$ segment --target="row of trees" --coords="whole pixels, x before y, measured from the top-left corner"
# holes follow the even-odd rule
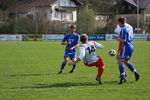
[[[79,34],[80,33],[86,33],[90,34],[97,33],[95,34],[102,33],[112,33],[112,29],[111,26],[115,24],[114,23],[112,16],[111,18],[110,15],[109,11],[111,6],[115,4],[116,0],[80,0],[84,5],[78,9],[78,21],[74,24],[77,24]],[[0,22],[0,33],[4,34],[4,33],[8,34],[9,33],[40,33],[42,34],[47,33],[45,34],[52,33],[65,33],[67,30],[68,32],[67,28],[69,23],[63,23],[59,21],[52,21],[54,22],[49,21],[46,19],[42,18],[42,10],[40,16],[36,21],[29,18],[18,18],[17,15],[12,19],[8,18],[8,15],[3,13],[1,16],[0,14],[1,18],[3,16],[4,20]],[[0,3],[0,9],[4,11],[8,9],[10,6],[15,5],[18,1],[22,1],[20,0],[11,0],[11,3],[10,0],[1,0]],[[94,19],[96,18],[96,13],[97,15],[99,14],[103,15],[103,18],[98,20]],[[102,26],[104,27],[101,27]]]

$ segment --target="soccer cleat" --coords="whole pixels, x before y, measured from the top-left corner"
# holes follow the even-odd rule
[[[73,73],[74,71],[75,70],[70,70],[69,74],[70,73]]]
[[[102,79],[98,77],[95,79],[97,80],[99,84],[103,84]]]
[[[140,75],[137,73],[135,73],[135,79],[137,82],[140,78]]]
[[[60,71],[56,74],[61,74],[63,72],[61,71]]]
[[[125,72],[125,77],[127,80],[127,74]],[[118,77],[121,78],[121,75]]]
[[[127,82],[127,79],[126,78],[122,81]]]
[[[122,84],[126,82],[128,80],[121,78],[119,84]]]

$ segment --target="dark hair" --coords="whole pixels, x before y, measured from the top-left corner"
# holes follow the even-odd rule
[[[126,18],[122,17],[121,16],[118,20],[119,23],[124,24],[126,22]]]
[[[88,36],[86,34],[82,34],[81,36],[80,34],[80,41],[82,42],[86,42],[88,40]]]
[[[76,25],[71,25],[70,28],[76,28]]]

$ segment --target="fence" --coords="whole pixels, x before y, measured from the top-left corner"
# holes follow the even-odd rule
[[[0,35],[0,41],[22,41],[23,39],[22,35]]]
[[[91,40],[114,40],[115,38],[114,37],[118,35],[116,34],[105,34],[101,35],[95,34],[97,35],[93,34],[95,35],[88,35],[90,41]],[[61,41],[63,39],[64,35],[43,35],[42,37],[43,39],[41,40],[46,41]],[[134,34],[134,38],[132,39],[137,40],[150,40],[150,34]]]
[[[64,35],[60,34],[62,35],[58,34],[43,34],[45,35],[39,34],[40,35],[36,34],[28,35],[27,34],[21,35],[15,34],[17,35],[0,35],[0,41],[61,41],[64,37]],[[91,40],[114,40],[114,37],[118,35],[116,34],[105,34],[101,35],[96,34],[92,35],[88,35],[90,41]],[[150,42],[150,34],[134,34],[134,38],[132,39],[137,40],[149,40]]]
[[[64,35],[54,34],[56,35],[42,35],[42,40],[45,41],[61,41],[64,37]]]

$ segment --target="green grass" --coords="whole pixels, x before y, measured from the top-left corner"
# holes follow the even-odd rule
[[[97,41],[101,43],[106,47],[102,50],[97,50],[97,54],[101,56],[101,57],[105,62],[105,70],[103,76],[104,85],[98,85],[95,79],[97,72],[97,68],[93,67],[86,67],[80,62],[77,66],[75,73],[71,74],[68,73],[71,68],[68,64],[65,68],[64,73],[60,75],[56,75],[60,67],[60,65],[63,59],[64,50],[64,46],[60,46],[60,42],[0,42],[0,100],[150,100],[150,77],[149,79],[150,73],[150,59],[149,61],[150,53],[150,41],[134,41],[135,50],[132,57],[131,61],[141,75],[141,80],[135,82],[134,76],[132,72],[127,69],[128,79],[127,83],[122,85],[118,85],[119,77],[119,73],[118,68],[115,57],[108,56],[108,49],[117,49],[118,43],[114,41]]]

